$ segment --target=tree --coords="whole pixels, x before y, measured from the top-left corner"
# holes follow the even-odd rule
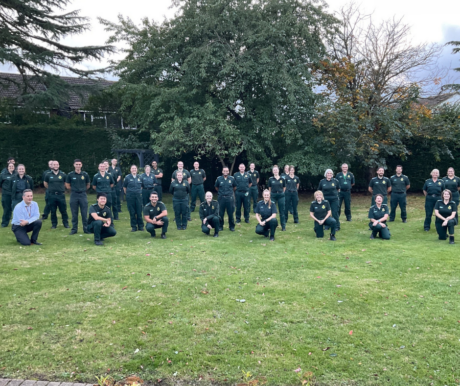
[[[61,38],[68,35],[81,33],[89,28],[86,18],[79,16],[79,11],[63,12],[63,9],[71,2],[68,0],[0,0],[0,63],[13,65],[22,76],[22,83],[17,82],[8,77],[0,77],[2,83],[8,85],[13,83],[20,91],[26,106],[58,105],[67,100],[69,91],[80,91],[77,87],[71,86],[52,72],[62,71],[84,77],[93,75],[98,72],[83,70],[77,66],[87,59],[100,60],[105,53],[113,52],[113,46],[92,46],[74,47],[60,43]]]
[[[454,46],[456,48],[453,48],[452,53],[455,54],[460,53],[460,41],[451,41],[446,44]],[[449,85],[445,85],[444,88],[449,89],[455,90],[456,91],[460,91],[460,84],[447,84]],[[454,70],[460,72],[460,66],[459,68],[455,68]]]
[[[203,154],[216,156],[223,165],[233,165],[237,156],[245,152],[248,157],[267,167],[288,148],[309,149],[311,136],[314,132],[312,121],[316,96],[312,88],[314,80],[310,69],[313,64],[324,58],[325,50],[324,41],[331,32],[336,20],[324,11],[324,4],[299,0],[262,0],[257,2],[246,0],[185,0],[174,3],[180,9],[173,19],[157,24],[145,19],[139,27],[130,20],[119,16],[119,25],[101,20],[112,33],[109,43],[122,42],[127,43],[126,57],[115,66],[120,79],[117,86],[122,92],[122,109],[132,123],[141,129],[150,131],[155,152],[161,154],[167,153],[178,157],[185,152],[194,151],[198,158]]]

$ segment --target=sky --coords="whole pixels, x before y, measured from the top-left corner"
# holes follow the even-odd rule
[[[460,1],[456,0],[365,0],[359,1],[354,2],[359,5],[364,13],[372,13],[372,17],[377,21],[393,18],[401,18],[411,26],[413,43],[432,42],[442,44],[454,40],[460,41]],[[116,23],[118,15],[131,18],[136,24],[143,18],[147,17],[161,23],[166,18],[173,18],[175,10],[171,8],[171,0],[73,0],[68,9],[79,9],[82,15],[90,18],[91,30],[80,35],[67,37],[63,40],[66,44],[79,45],[104,45],[109,35],[98,21],[98,16]],[[438,64],[444,68],[451,68],[460,67],[460,54],[451,55],[452,47],[446,46],[443,50],[442,56]],[[328,0],[329,12],[334,12],[350,1],[347,0]],[[97,68],[107,63],[88,62],[83,64],[88,68]],[[15,72],[13,68],[3,65],[0,70],[11,72]],[[448,77],[458,77],[459,75],[450,70]],[[120,57],[120,53],[115,57]]]

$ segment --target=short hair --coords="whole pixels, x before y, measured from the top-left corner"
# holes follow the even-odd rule
[[[452,193],[449,189],[445,189],[445,191],[444,189],[441,195],[441,198],[443,201],[444,197],[444,193],[447,192],[449,193],[449,200],[452,200]]]
[[[329,172],[332,173],[333,176],[333,172],[332,169],[326,169],[325,174],[324,172],[324,177],[327,177],[327,175]]]
[[[249,165],[249,166],[254,165],[255,167],[255,163],[253,162],[252,161]]]
[[[229,169],[229,167],[225,165],[224,164],[223,169]]]
[[[150,198],[153,194],[154,195],[158,196],[158,193],[156,191],[152,191],[150,194]]]
[[[8,163],[12,160],[15,161],[15,158],[14,157],[10,157],[7,159],[7,163]]]
[[[116,158],[112,158],[111,161],[112,161],[116,160],[118,163],[118,159]]]
[[[30,189],[25,189],[22,194],[23,197],[26,193],[30,192],[32,193],[34,192]]]
[[[374,200],[375,202],[377,197],[381,197],[383,202],[384,198],[384,196],[383,195],[379,193],[380,194],[376,194],[374,197]]]
[[[213,193],[211,191],[207,191],[205,194],[205,195],[209,193],[213,196]]]
[[[401,165],[397,165],[396,168],[400,168],[398,167],[403,168],[403,166]]]
[[[24,164],[18,164],[17,167],[18,169],[20,166],[24,167],[25,170],[26,168]]]
[[[79,159],[75,159],[74,162],[74,164],[78,162],[82,163],[83,162]]]
[[[346,163],[342,163],[341,167],[343,167],[345,164],[348,168],[349,165]]]
[[[385,168],[383,166],[379,166],[377,169],[377,171],[381,169],[383,169],[385,172]]]
[[[107,198],[107,194],[104,192],[98,192],[97,195],[97,199],[101,198],[99,197],[103,197]]]
[[[321,196],[324,200],[324,195],[322,191],[318,190],[314,192],[314,198],[316,199],[317,196]]]
[[[279,166],[275,164],[274,166],[273,164],[272,171],[276,168],[277,169],[278,169],[279,172]]]
[[[149,165],[145,165],[144,168],[144,170],[147,168],[151,169],[151,166]]]
[[[240,163],[239,166],[244,165],[242,166],[247,166],[243,163]]]
[[[439,174],[440,174],[438,169],[433,169],[430,173],[431,177],[433,174],[433,172],[437,171],[438,173]]]
[[[137,169],[137,165],[133,164],[130,166],[130,170],[132,167],[136,167]]]

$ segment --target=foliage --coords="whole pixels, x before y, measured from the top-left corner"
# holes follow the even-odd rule
[[[451,41],[446,44],[454,46],[452,53],[455,54],[460,53],[460,41]],[[460,84],[448,84],[450,85],[445,85],[444,88],[449,88],[456,91],[460,91]],[[453,70],[458,71],[460,72],[460,67]]]

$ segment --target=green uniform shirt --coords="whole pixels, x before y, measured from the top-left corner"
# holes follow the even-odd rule
[[[326,200],[329,198],[333,199],[334,198],[338,198],[338,190],[340,189],[340,185],[338,180],[332,177],[329,181],[325,178],[320,181],[318,188],[318,190],[322,191],[324,196]]]
[[[188,180],[188,178],[191,178],[190,172],[184,169],[182,171],[183,175],[183,179],[186,180]],[[176,180],[176,176],[179,171],[180,170],[175,170],[177,171],[174,171],[172,175],[172,179]]]
[[[206,175],[204,170],[202,169],[197,170],[193,169],[190,172],[191,180],[191,184],[194,185],[200,185],[204,183],[204,178],[206,178]]]
[[[123,187],[126,188],[126,194],[141,194],[142,190],[142,182],[140,176],[138,175],[137,174],[135,178],[132,174],[128,174],[125,178],[123,183]]]
[[[219,189],[218,191],[218,195],[221,196],[228,196],[233,195],[234,188],[233,190],[233,188],[237,186],[234,177],[228,175],[226,179],[224,176],[220,176],[216,179],[215,186],[215,187]]]
[[[2,194],[6,195],[10,195],[12,194],[12,190],[13,182],[15,178],[16,174],[15,172],[11,173],[7,172],[6,173],[2,173],[0,176],[0,186],[2,189]]]
[[[234,176],[237,187],[236,191],[243,192],[248,192],[249,190],[249,184],[253,184],[252,179],[249,173],[245,171],[242,175],[238,170],[238,172],[234,174]]]
[[[86,192],[87,188],[87,184],[91,183],[90,182],[90,179],[88,174],[84,171],[83,171],[79,174],[74,171],[72,171],[67,175],[66,180],[67,183],[70,184],[72,193],[73,192]]]
[[[158,178],[157,175],[162,174],[163,174],[163,170],[159,168],[155,169],[152,166],[151,171],[155,176],[157,181],[158,186],[159,185],[162,185],[162,178]]]
[[[297,192],[297,184],[301,183],[300,182],[300,180],[295,174],[293,178],[290,177],[290,175],[287,175],[286,179],[286,191],[291,192]]]
[[[439,179],[435,182],[431,179],[427,179],[423,187],[423,190],[426,191],[428,196],[441,196],[441,193],[444,189],[444,183],[443,181]]]
[[[353,174],[349,172],[345,173],[341,172],[338,172],[335,178],[339,181],[340,190],[343,191],[348,191],[352,189],[352,185],[356,184],[355,183],[355,178]]]
[[[101,209],[97,203],[90,206],[89,209],[88,225],[95,221],[91,214],[95,213],[100,217],[106,218],[110,218],[112,220],[112,214],[111,209],[107,206],[103,206],[105,207]],[[110,227],[111,226],[113,226],[113,221],[111,221]]]
[[[47,173],[45,177],[45,182],[49,183],[48,184],[48,190],[50,193],[54,193],[58,192],[61,193],[65,193],[65,188],[66,174],[61,171],[58,171],[58,175],[53,172]]]
[[[267,186],[269,188],[271,188],[271,193],[283,193],[286,186],[286,182],[284,178],[280,177],[279,179],[277,179],[273,176],[269,178]]]
[[[210,221],[215,217],[221,218],[219,216],[219,204],[216,200],[212,200],[210,204],[210,206],[206,201],[200,204],[199,213],[199,215],[202,222],[206,217],[208,223]]]
[[[96,188],[96,192],[112,193],[111,192],[111,187],[110,185],[114,184],[114,182],[113,178],[110,174],[106,172],[103,177],[100,172],[96,174],[95,174],[93,178],[92,185],[97,187]]]
[[[255,171],[248,171],[248,172],[251,177],[252,181],[252,186],[250,187],[254,187],[257,186],[258,182],[259,178],[260,180],[260,175],[258,171],[254,170]]]
[[[263,221],[264,221],[268,218],[273,214],[277,214],[277,210],[275,202],[271,201],[270,204],[270,208],[269,205],[263,200],[262,200],[257,203],[257,205],[255,209],[255,213],[258,213]]]
[[[44,183],[45,179],[45,178],[47,174],[52,172],[52,170],[50,169],[46,170],[45,170],[42,175],[42,180]]]
[[[400,176],[394,175],[390,178],[391,182],[392,189],[392,193],[406,193],[407,191],[406,187],[410,185],[410,182],[407,176],[406,176],[402,174]]]
[[[33,189],[34,184],[33,183],[33,178],[28,175],[24,175],[21,179],[18,174],[16,174],[13,180],[12,186],[11,189],[13,195],[15,195],[19,193],[21,193],[26,189]]]
[[[187,182],[184,178],[180,184],[177,180],[173,181],[170,186],[169,193],[173,194],[173,198],[180,199],[185,199],[187,198],[189,193],[190,193],[190,186],[188,182]]]
[[[438,200],[435,205],[434,210],[438,210],[439,214],[445,218],[451,216],[453,212],[456,212],[457,208],[455,202],[451,201],[446,205],[443,200]],[[437,223],[441,223],[444,221],[436,216],[436,221]]]
[[[383,203],[379,209],[377,205],[375,205],[371,206],[369,210],[368,217],[369,219],[374,220],[379,220],[385,216],[385,215],[390,213],[388,209],[388,206],[384,204]],[[386,223],[386,221],[382,221],[382,223]]]
[[[391,180],[386,177],[381,178],[377,177],[373,177],[370,182],[369,187],[371,187],[373,191],[373,196],[380,194],[384,196],[387,196],[387,191],[388,187],[391,187]]]
[[[159,215],[164,211],[166,210],[166,207],[164,203],[160,201],[157,201],[157,203],[154,207],[151,202],[145,205],[143,209],[143,215],[145,216],[149,216],[149,217],[152,221],[154,217]]]
[[[122,176],[122,172],[120,167],[118,166],[117,165],[114,169],[112,166],[109,166],[108,171],[111,174],[114,181],[114,184],[118,184],[118,177],[120,177]],[[121,178],[120,181],[121,183]]]
[[[143,189],[147,189],[148,190],[153,189],[153,188],[156,183],[156,178],[153,173],[150,173],[150,175],[148,175],[145,173],[143,173],[140,177]]]
[[[322,200],[319,204],[317,200],[316,200],[311,203],[310,210],[310,212],[314,214],[315,218],[318,220],[323,220],[331,209],[330,204],[327,200]]]
[[[446,176],[442,179],[444,183],[444,188],[450,190],[452,194],[458,193],[458,189],[460,185],[460,178],[455,176],[451,179]]]

